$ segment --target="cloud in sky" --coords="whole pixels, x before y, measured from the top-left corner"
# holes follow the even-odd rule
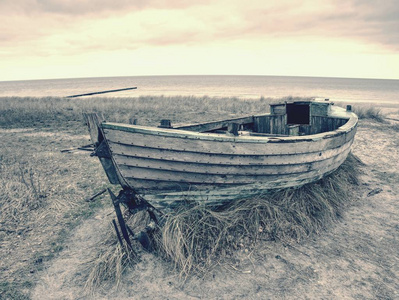
[[[51,57],[60,66],[74,58],[81,63],[91,54],[112,60],[118,55],[123,56],[131,61],[147,52],[156,53],[155,62],[161,58],[176,60],[176,67],[182,56],[193,59],[193,52],[198,61],[201,55],[220,55],[220,60],[225,61],[227,56],[234,60],[244,55],[258,57],[269,54],[278,60],[278,54],[297,58],[301,53],[304,58],[310,53],[321,60],[326,57],[343,58],[358,54],[358,58],[365,54],[372,55],[377,59],[395,57],[399,49],[399,7],[396,0],[386,0],[379,3],[367,0],[360,0],[246,1],[232,0],[228,1],[156,0],[141,0],[137,1],[121,0],[27,0],[23,1],[3,0],[0,3],[0,57],[8,62],[9,68],[24,62],[33,66],[45,63],[45,57]],[[217,64],[209,68],[209,73],[225,74],[226,64]],[[196,69],[194,60],[190,66],[174,68],[186,73]],[[399,78],[399,74],[389,70],[375,75]],[[175,55],[170,57],[170,49],[175,50]],[[393,64],[399,63],[397,58]],[[205,72],[204,68],[196,68]],[[250,72],[249,68],[242,72]],[[294,75],[302,74],[298,71]],[[297,66],[303,68],[304,64]]]
[[[60,15],[86,15],[113,12],[125,12],[128,10],[141,10],[146,8],[163,9],[175,9],[173,8],[183,9],[187,7],[209,2],[210,0],[187,1],[181,0],[116,0],[112,1],[106,0],[25,0],[21,1],[9,0],[1,0],[0,5],[3,12],[32,13],[52,13]]]

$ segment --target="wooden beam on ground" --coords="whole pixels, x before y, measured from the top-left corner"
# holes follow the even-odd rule
[[[130,90],[137,89],[137,87],[129,87],[131,88],[116,89],[112,90],[108,90],[104,91],[94,92],[82,94],[73,95],[69,96],[66,96],[66,98],[72,98],[86,96],[101,94],[115,92]]]
[[[84,201],[88,202],[92,201],[97,197],[101,195],[107,191],[108,190],[104,189],[103,190],[95,194],[89,198],[88,198]]]

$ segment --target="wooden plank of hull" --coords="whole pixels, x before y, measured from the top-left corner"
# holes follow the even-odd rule
[[[262,195],[274,189],[280,189],[300,186],[320,179],[338,168],[346,158],[344,155],[336,164],[329,169],[307,177],[305,176],[300,177],[294,176],[290,179],[282,179],[271,181],[238,186],[224,187],[214,189],[210,188],[206,190],[195,189],[195,187],[188,191],[184,190],[178,192],[146,194],[145,197],[151,204],[160,209],[174,206],[184,199],[189,200],[193,200],[211,205],[215,205],[227,201],[249,198]]]
[[[203,164],[213,164],[239,166],[254,165],[285,165],[312,162],[323,160],[335,155],[347,149],[351,145],[348,142],[342,146],[336,148],[315,152],[292,154],[264,155],[233,155],[221,153],[208,153],[181,151],[176,150],[152,148],[129,145],[115,143],[109,141],[110,148],[114,156],[122,156],[156,160],[174,162],[185,162]]]
[[[204,190],[192,191],[186,191],[173,193],[155,194],[143,194],[146,200],[150,202],[155,207],[159,209],[166,209],[178,206],[183,200],[194,201],[206,204],[207,205],[219,205],[231,201],[259,197],[266,194],[272,190],[289,188],[292,187],[296,187],[319,180],[328,173],[317,176],[313,178],[299,180],[295,180],[285,182],[273,183],[273,188],[263,184],[251,184],[243,186],[234,186],[234,187],[202,191]]]
[[[199,163],[195,161],[185,161],[158,159],[142,157],[138,157],[123,155],[114,152],[113,154],[116,164],[121,168],[141,168],[151,170],[168,170],[172,172],[202,173],[205,174],[219,174],[243,176],[270,174],[270,175],[277,174],[299,173],[322,168],[333,158],[345,151],[352,145],[350,142],[341,147],[329,152],[330,156],[323,159],[319,159],[319,153],[313,154],[314,159],[306,162],[302,162],[300,157],[292,163],[276,164],[273,159],[268,161],[273,163],[258,162],[254,160],[247,164],[227,164],[217,163],[216,158],[214,163]],[[285,156],[280,154],[279,158],[283,161]],[[269,157],[265,156],[266,160]]]
[[[313,170],[310,164],[305,164],[305,169],[301,172],[290,172],[278,174],[267,174],[269,173],[257,174],[238,175],[230,174],[216,174],[193,172],[178,172],[174,171],[144,168],[128,167],[120,165],[118,167],[122,175],[131,187],[141,191],[148,190],[156,191],[160,189],[160,184],[162,184],[162,189],[166,189],[180,191],[188,186],[194,185],[201,185],[203,189],[219,185],[223,186],[230,185],[241,185],[255,183],[264,183],[268,185],[273,182],[296,180],[310,178],[335,168],[345,159],[350,149],[348,149],[341,154],[319,163],[319,168]],[[133,184],[141,180],[141,186]]]
[[[271,138],[267,137],[262,138],[249,136],[230,137],[219,134],[201,134],[189,132],[170,135],[161,135],[151,132],[147,134],[136,132],[134,127],[131,131],[124,131],[111,129],[104,123],[104,133],[107,140],[111,142],[129,144],[137,146],[164,149],[168,149],[185,152],[220,153],[235,155],[264,155],[291,154],[314,152],[336,148],[344,144],[353,138],[355,130],[347,132],[335,132],[331,134],[320,134],[312,135],[312,138],[292,137]]]

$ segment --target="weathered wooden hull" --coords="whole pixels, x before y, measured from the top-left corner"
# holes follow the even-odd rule
[[[246,198],[261,194],[269,190],[298,186],[315,181],[338,168],[344,161],[349,153],[356,132],[357,118],[355,114],[336,108],[330,115],[345,124],[335,130],[311,135],[270,137],[245,135],[235,136],[213,133],[202,133],[179,129],[169,129],[103,122],[100,129],[108,148],[111,160],[118,183],[141,194],[153,205],[160,208],[175,205],[184,199],[202,201],[212,204],[242,198]]]

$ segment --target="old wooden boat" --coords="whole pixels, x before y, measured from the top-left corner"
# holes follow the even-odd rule
[[[171,207],[179,204],[183,200],[194,200],[214,204],[255,196],[273,189],[279,189],[299,186],[316,181],[337,169],[345,160],[350,150],[355,136],[358,118],[351,110],[334,106],[332,102],[311,100],[279,103],[270,105],[270,113],[227,120],[174,127],[164,120],[160,127],[149,127],[100,121],[97,115],[86,115],[92,140],[95,145],[95,153],[99,158],[110,182],[140,194],[152,205],[157,208]]]

